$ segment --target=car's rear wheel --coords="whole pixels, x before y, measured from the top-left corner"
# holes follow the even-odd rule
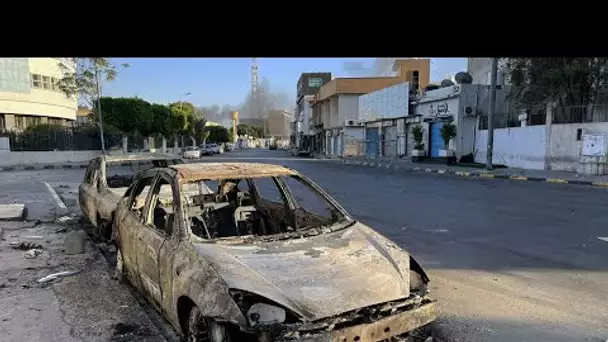
[[[191,310],[189,315],[186,336],[186,341],[191,342],[231,342],[231,339],[228,330],[226,326],[212,319],[209,319],[202,316],[198,307],[194,306]]]

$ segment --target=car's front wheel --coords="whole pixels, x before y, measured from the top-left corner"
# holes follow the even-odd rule
[[[231,339],[228,330],[226,326],[211,319],[206,318],[202,316],[198,307],[194,306],[190,312],[187,328],[186,337],[186,341],[191,342],[231,342]]]

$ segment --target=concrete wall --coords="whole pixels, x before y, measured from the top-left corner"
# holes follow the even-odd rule
[[[546,131],[545,126],[530,126],[526,127],[521,127],[498,129],[494,130],[494,139],[493,164],[499,164],[506,165],[510,167],[541,170],[545,169],[546,139]],[[488,130],[479,131],[475,143],[476,148],[474,156],[476,162],[482,163],[486,163]]]
[[[0,83],[0,114],[15,114],[39,116],[76,120],[77,102],[76,98],[69,99],[55,87],[48,89],[37,88],[33,86],[32,74],[59,79],[63,76],[59,65],[59,59],[53,58],[1,58],[0,68],[3,73],[7,73],[10,77],[0,77],[4,81]],[[11,120],[6,120],[6,128],[10,129],[12,124]]]
[[[357,119],[358,115],[359,95],[349,95],[343,94],[339,96],[338,100],[339,102],[339,119],[338,117],[339,126],[344,126],[345,121],[348,119]]]
[[[581,124],[555,124],[551,125],[551,136],[549,144],[549,155],[548,157],[549,169],[554,170],[575,172],[578,170],[582,141],[577,141],[578,130],[581,129],[581,135],[595,133],[604,134],[608,134],[608,123],[585,123]]]
[[[0,167],[15,166],[23,166],[41,164],[45,165],[50,164],[79,163],[88,163],[89,160],[100,155],[100,151],[45,151],[43,152],[0,152]]]

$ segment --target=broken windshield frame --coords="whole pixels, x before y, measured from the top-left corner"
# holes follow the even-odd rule
[[[346,211],[330,196],[312,181],[301,175],[286,176],[212,180],[182,183],[180,191],[185,198],[183,202],[189,228],[189,235],[200,241],[210,241],[249,237],[256,237],[264,239],[272,239],[278,235],[283,239],[297,236],[308,235],[307,231],[314,235],[341,229],[351,225],[353,221]],[[271,181],[280,198],[273,201],[265,196],[259,187],[264,181]],[[316,209],[325,209],[322,214],[309,208],[302,197],[307,197]],[[297,187],[307,194],[298,198]],[[198,187],[198,194],[193,193],[193,185]],[[217,184],[209,186],[212,182]]]

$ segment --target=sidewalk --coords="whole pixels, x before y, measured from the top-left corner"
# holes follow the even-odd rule
[[[65,253],[64,238],[72,231],[81,229],[78,225],[62,225],[54,223],[3,221],[0,225],[5,239],[0,239],[0,305],[3,309],[0,315],[0,341],[21,341],[72,342],[89,341],[94,342],[111,341],[137,341],[164,342],[165,340],[127,288],[111,278],[112,269],[94,246],[87,242],[85,253],[69,255]],[[51,274],[64,271],[76,271],[80,273],[45,282],[40,279]],[[14,243],[29,243],[37,246],[24,247],[19,250],[13,248]],[[34,248],[40,252],[29,255]]]
[[[399,170],[409,172],[421,172],[443,174],[464,177],[471,177],[488,179],[493,178],[517,180],[518,181],[530,181],[591,186],[608,187],[608,176],[580,175],[574,173],[559,171],[554,171],[532,170],[513,168],[507,168],[497,169],[490,171],[483,169],[472,167],[449,166],[445,165],[425,163],[413,163],[409,158],[399,159],[377,159],[373,160],[354,157],[346,157],[342,159],[342,163],[349,165],[384,168],[392,170]]]

